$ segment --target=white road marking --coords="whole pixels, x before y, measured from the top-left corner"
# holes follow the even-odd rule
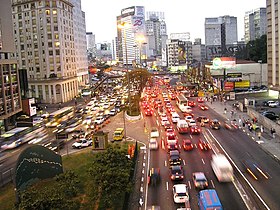
[[[167,161],[165,159],[165,164],[163,165],[167,166]]]
[[[145,161],[143,164],[143,167],[145,167]]]
[[[183,165],[186,165],[185,160],[183,160]]]
[[[168,192],[168,182],[166,182],[166,188]]]
[[[12,171],[13,168],[10,168],[10,169],[4,172],[3,171],[3,175]]]
[[[215,187],[213,180],[210,180],[210,181],[212,185],[214,189]]]
[[[12,153],[16,153],[21,149],[18,149],[11,152]]]
[[[192,182],[188,181],[189,189],[191,189],[191,183]]]
[[[203,163],[204,164],[205,164],[204,159],[201,159]]]

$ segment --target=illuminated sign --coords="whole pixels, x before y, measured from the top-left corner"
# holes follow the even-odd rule
[[[234,89],[234,82],[224,82],[224,90],[231,91]]]
[[[236,58],[232,57],[218,57],[213,59],[213,64],[211,68],[212,69],[225,69],[234,68],[236,64]]]
[[[249,88],[250,86],[250,81],[248,80],[242,80],[244,81],[235,82],[235,88]]]

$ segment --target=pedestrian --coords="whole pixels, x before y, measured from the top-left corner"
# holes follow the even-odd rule
[[[224,110],[224,114],[228,113],[227,112],[227,108],[225,106]]]
[[[260,130],[262,134],[264,132],[263,125],[261,125]]]
[[[261,132],[258,132],[258,138],[260,141],[261,136]]]
[[[253,127],[252,126],[250,123],[249,128],[250,133],[251,132]]]

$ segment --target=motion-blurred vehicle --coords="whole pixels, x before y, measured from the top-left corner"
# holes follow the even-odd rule
[[[214,120],[211,120],[209,124],[210,128],[218,130],[221,128],[220,122],[216,119],[212,119]]]
[[[155,186],[160,183],[160,169],[158,168],[151,168],[149,171],[148,177],[148,181],[147,179],[149,185],[154,186]]]
[[[182,146],[185,151],[190,151],[194,149],[194,145],[192,143],[190,139],[185,139],[187,140],[183,140],[183,142]]]
[[[150,150],[157,150],[158,148],[158,143],[156,138],[150,138],[149,145]]]
[[[269,179],[269,176],[267,172],[265,171],[264,170],[258,163],[251,159],[245,159],[247,160],[243,160],[242,162],[247,172],[256,180],[258,180],[262,178]]]
[[[226,155],[220,154],[214,154],[212,155],[211,166],[219,182],[231,182],[233,179],[233,169],[230,163],[225,156]]]
[[[210,145],[207,141],[203,139],[199,139],[198,144],[198,145],[200,149],[205,151],[210,150],[211,150],[211,146]]]
[[[202,110],[204,111],[209,109],[208,106],[207,106],[203,104],[199,104],[198,107]]]
[[[170,176],[171,180],[183,180],[184,178],[184,174],[183,169],[181,165],[173,165],[172,167],[171,165],[170,172]]]
[[[151,138],[155,138],[159,137],[159,132],[157,128],[156,127],[152,127],[151,130],[150,136]]]
[[[206,177],[204,173],[202,172],[196,172],[192,174],[193,181],[196,188],[200,189],[204,189],[208,187],[208,182]]]
[[[190,134],[200,134],[201,130],[196,124],[195,126],[191,126],[190,129]]]
[[[200,210],[214,209],[218,210],[222,210],[223,208],[217,193],[216,190],[212,189],[206,189],[208,190],[203,190],[199,191],[198,198],[198,205]]]

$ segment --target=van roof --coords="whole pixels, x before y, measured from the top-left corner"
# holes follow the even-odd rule
[[[199,196],[202,202],[205,207],[220,207],[222,206],[217,194],[216,190],[212,189],[208,189],[210,190],[203,190],[199,192]]]

